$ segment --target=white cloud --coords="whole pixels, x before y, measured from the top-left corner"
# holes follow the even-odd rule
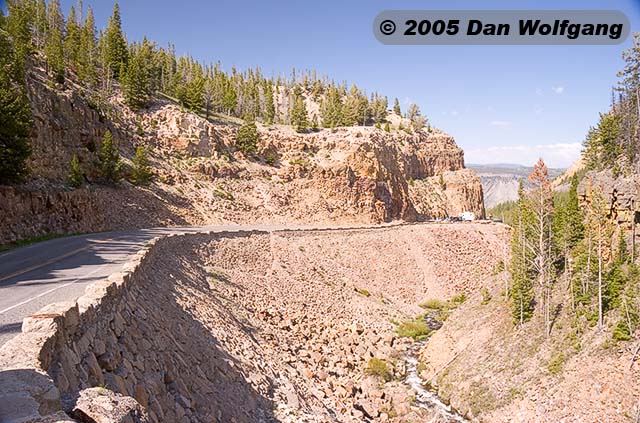
[[[459,114],[460,113],[456,110],[452,110],[451,113],[452,116],[458,116]]]
[[[512,123],[509,121],[497,120],[493,120],[495,121],[491,121],[490,124],[491,126],[502,127],[507,127],[511,126]]]
[[[543,94],[543,90],[541,88],[537,88],[535,91],[536,95],[542,96],[541,95]]]
[[[580,155],[582,148],[582,143],[555,143],[553,144],[523,145],[499,146],[492,146],[483,148],[471,149],[465,149],[465,161],[469,163],[480,164],[510,163],[531,166],[541,157],[545,160],[546,164],[551,167],[564,168],[570,166]]]
[[[559,85],[561,86],[553,86],[552,88],[553,92],[559,95],[560,95],[564,92],[565,88],[566,87]]]
[[[534,112],[537,116],[538,115],[542,114],[544,110],[543,108],[539,106],[535,106],[534,108]]]

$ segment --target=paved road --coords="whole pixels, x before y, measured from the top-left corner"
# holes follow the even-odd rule
[[[23,318],[36,312],[44,306],[53,302],[73,300],[83,295],[86,286],[119,270],[128,257],[139,250],[146,242],[158,236],[174,233],[184,233],[210,230],[218,232],[257,229],[271,231],[286,228],[282,226],[210,226],[206,227],[192,227],[145,229],[120,232],[108,232],[55,239],[22,247],[0,254],[0,346],[20,332]],[[287,225],[287,229],[304,229],[309,227]]]

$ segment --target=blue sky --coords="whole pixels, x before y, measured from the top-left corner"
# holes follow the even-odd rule
[[[632,43],[629,38],[623,45],[603,46],[386,46],[379,43],[372,34],[372,20],[383,9],[615,9],[625,12],[631,21],[633,30],[640,30],[640,0],[534,1],[490,1],[486,2],[441,0],[403,1],[328,1],[312,3],[292,0],[217,2],[198,0],[178,2],[163,0],[120,0],[124,29],[130,40],[139,40],[145,35],[163,45],[173,41],[178,53],[189,53],[197,59],[205,61],[220,61],[227,70],[233,65],[241,69],[260,65],[265,74],[278,73],[289,74],[291,68],[314,69],[339,81],[355,82],[368,91],[376,90],[392,98],[397,96],[404,107],[410,102],[417,103],[435,126],[451,133],[465,150],[467,163],[486,163],[505,162],[532,164],[541,154],[550,166],[567,166],[578,156],[581,142],[588,128],[597,121],[599,112],[606,111],[610,102],[610,87],[617,81],[616,73],[622,66],[621,51]],[[83,1],[93,7],[99,26],[104,25],[111,11],[113,2],[103,0]],[[65,13],[78,0],[61,0]]]

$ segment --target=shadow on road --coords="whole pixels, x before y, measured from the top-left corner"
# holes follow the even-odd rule
[[[14,322],[16,323],[12,323],[4,324],[0,325],[0,335],[9,334],[15,334],[20,333],[22,325],[22,323],[20,322]]]
[[[126,261],[127,257],[136,252],[147,242],[155,237],[169,233],[171,229],[158,229],[154,230],[141,230],[133,233],[117,232],[55,239],[12,251],[0,260],[0,289],[12,285],[19,284],[24,286],[27,281],[31,284],[44,284],[48,280],[64,283],[60,277],[69,271],[86,267],[89,271],[85,272],[79,270],[72,273],[74,277],[65,277],[67,283],[71,279],[86,279],[85,275],[91,271],[93,266],[111,263],[117,264]]]

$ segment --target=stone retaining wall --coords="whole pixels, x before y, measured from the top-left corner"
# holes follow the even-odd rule
[[[116,273],[106,279],[88,286],[85,294],[75,302],[56,303],[45,307],[35,314],[24,319],[21,333],[0,348],[0,422],[62,422],[73,421],[67,416],[72,415],[82,422],[86,415],[97,421],[121,422],[164,421],[189,421],[190,408],[195,407],[188,398],[192,394],[175,373],[173,362],[177,355],[163,349],[180,348],[169,328],[163,333],[163,326],[173,327],[163,321],[162,312],[152,316],[145,314],[153,311],[153,307],[146,306],[142,300],[142,287],[148,288],[149,275],[162,260],[170,245],[174,248],[181,238],[199,235],[174,235],[152,240]],[[168,337],[173,341],[163,346]]]

